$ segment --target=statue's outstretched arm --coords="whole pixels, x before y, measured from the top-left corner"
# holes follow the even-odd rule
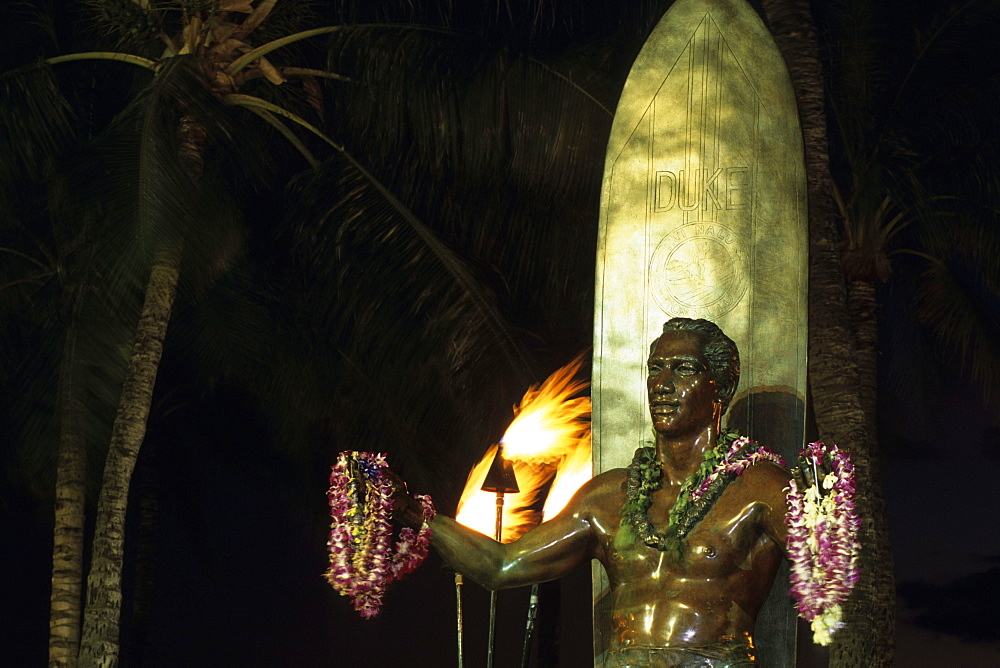
[[[559,514],[529,531],[512,543],[504,544],[460,524],[450,517],[439,514],[429,523],[432,534],[431,545],[451,567],[490,590],[511,588],[551,580],[565,575],[594,556],[595,537],[588,505],[592,500],[590,490],[596,485],[593,480],[583,486]],[[399,518],[413,527],[418,520],[414,509],[406,507]]]
[[[565,575],[591,557],[591,531],[589,521],[576,514],[566,512],[532,529],[512,543],[503,544],[460,524],[450,517],[439,515],[430,524],[432,535],[431,544],[449,565],[489,590],[511,588],[551,580]]]

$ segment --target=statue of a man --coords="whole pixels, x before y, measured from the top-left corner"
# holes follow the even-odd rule
[[[737,347],[713,322],[678,318],[666,322],[662,335],[653,342],[648,360],[648,400],[656,448],[640,449],[632,466],[602,473],[583,485],[561,513],[508,544],[501,544],[440,514],[431,522],[432,544],[448,564],[490,590],[516,587],[559,578],[592,558],[602,562],[610,583],[612,633],[605,666],[754,666],[753,625],[785,551],[785,491],[791,475],[779,465],[755,457],[729,485],[704,483],[706,454],[728,444],[720,421],[738,385],[739,363]],[[422,523],[418,507],[399,494],[403,521],[415,527]],[[689,504],[691,489],[709,490]]]

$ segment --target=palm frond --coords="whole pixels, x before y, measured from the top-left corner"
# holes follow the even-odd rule
[[[942,351],[954,351],[951,356],[962,368],[967,369],[972,381],[979,389],[986,405],[995,409],[1000,399],[1000,320],[997,316],[1000,293],[988,294],[966,277],[944,262],[935,261],[930,263],[923,277],[924,282],[918,294],[917,315],[920,321],[931,328]]]
[[[307,234],[318,243],[300,249],[303,258],[311,258],[311,263],[341,281],[350,280],[352,272],[343,267],[343,262],[360,262],[357,267],[370,266],[376,281],[383,281],[403,268],[408,270],[418,263],[427,265],[434,288],[414,284],[416,302],[404,301],[417,307],[430,298],[433,291],[444,289],[443,294],[462,296],[463,308],[478,311],[478,319],[492,329],[493,342],[505,355],[519,373],[530,373],[530,369],[516,340],[497,311],[492,298],[461,257],[420,220],[385,187],[346,153],[335,159],[299,191],[304,200],[316,203],[316,220],[298,220],[299,236]],[[383,252],[387,254],[386,262],[377,262],[377,255]],[[322,260],[340,260],[323,268]],[[363,244],[349,250],[348,245]]]
[[[53,65],[78,61],[105,60],[125,63],[141,67],[151,71],[156,71],[159,67],[157,61],[132,54],[115,51],[89,51],[83,52],[56,56],[46,59],[46,64]]]
[[[252,35],[254,42],[259,44],[271,41],[281,36],[295,33],[312,26],[324,25],[325,21],[321,14],[322,5],[311,0],[281,0],[273,6],[263,22],[253,29]]]
[[[501,0],[471,4],[451,2],[409,3],[375,3],[356,0],[341,0],[325,4],[326,16],[341,24],[392,23],[440,27],[467,35],[481,42],[521,47],[559,49],[568,45],[599,41],[612,37],[621,39],[618,50],[623,56],[626,72],[649,32],[670,5],[669,0],[645,0],[623,4],[562,2],[555,0],[546,0],[518,3]]]
[[[345,26],[324,26],[301,31],[293,34],[286,34],[248,51],[230,64],[226,71],[228,75],[232,76],[240,72],[251,63],[277,50],[294,44],[298,42],[316,37],[330,34],[345,29]]]
[[[0,6],[0,62],[4,63],[4,68],[13,68],[39,60],[45,53],[59,47],[59,13],[53,10],[52,3],[45,0],[9,0]]]
[[[556,265],[538,263],[534,240],[552,238],[567,227],[544,222],[550,217],[574,220],[585,211],[594,211],[610,118],[580,90],[600,78],[582,68],[568,77],[560,76],[559,59],[550,64],[533,55],[486,49],[461,36],[425,34],[415,30],[348,34],[338,43],[332,68],[350,74],[359,84],[337,88],[339,105],[332,110],[335,131],[352,151],[364,151],[371,164],[424,217],[435,221],[438,233],[499,270],[516,294],[521,294],[520,283],[546,284],[521,270],[532,264],[557,270],[566,268],[561,259],[579,264],[572,252],[577,242],[585,254],[597,223],[591,219],[581,223],[580,236],[564,234],[562,240],[568,254],[554,253],[549,257]],[[416,72],[405,64],[418,60],[425,65]]]
[[[916,31],[915,36],[914,53],[905,72],[901,77],[893,103],[894,107],[924,94],[930,84],[950,81],[946,88],[950,88],[976,73],[996,72],[989,53],[996,51],[995,38],[982,29],[982,25],[993,25],[1000,17],[1000,6],[991,0],[962,0],[949,3],[930,18],[926,26]],[[942,87],[934,86],[934,90],[941,91]]]
[[[42,170],[65,148],[72,137],[73,113],[69,103],[60,91],[50,68],[44,63],[37,63],[0,75],[0,184],[4,197],[13,197],[30,182],[38,178]]]
[[[72,161],[68,183],[75,195],[71,203],[82,210],[97,210],[102,221],[102,256],[112,264],[104,270],[111,293],[126,292],[145,281],[154,252],[166,239],[181,238],[185,240],[185,262],[196,282],[203,272],[215,272],[239,239],[239,219],[223,189],[213,187],[214,171],[195,173],[179,157],[178,132],[182,115],[208,130],[202,149],[205,154],[238,150],[233,122],[204,84],[192,58],[173,57],[94,142],[90,149]],[[259,157],[243,161],[253,172],[260,163]]]
[[[318,180],[300,183],[292,197],[306,208],[283,243],[291,244],[308,294],[295,326],[317,351],[334,346],[340,360],[311,373],[331,378],[331,431],[341,444],[382,442],[411,481],[426,480],[439,495],[457,495],[467,470],[510,421],[510,408],[528,385],[589,345],[592,302],[592,262],[595,249],[597,195],[610,117],[586,92],[588,84],[603,77],[583,67],[565,68],[561,59],[489,49],[460,36],[438,32],[382,28],[346,32],[339,38],[328,68],[350,76],[353,84],[334,84],[331,131],[345,146],[345,157],[325,163]],[[501,353],[505,336],[534,359],[526,364]],[[366,155],[363,172],[347,156]],[[418,60],[425,65],[417,70],[406,65]]]
[[[55,218],[39,220],[29,229],[37,245],[50,247],[45,257],[53,263],[54,270],[16,305],[7,301],[3,312],[6,333],[13,327],[23,337],[18,343],[5,339],[3,349],[17,354],[7,378],[14,395],[6,405],[8,415],[17,428],[11,430],[13,468],[43,499],[51,496],[55,479],[54,466],[60,428],[72,429],[83,444],[91,461],[103,461],[118,400],[139,304],[138,296],[109,305],[95,284],[99,279],[94,244],[89,240],[93,221],[73,220],[70,226]],[[93,499],[99,479],[100,467],[92,467],[88,483]],[[51,200],[55,212],[60,211],[58,190]],[[70,424],[60,425],[65,418]]]
[[[302,156],[309,164],[311,167],[315,168],[319,166],[320,162],[313,154],[304,143],[290,128],[267,109],[255,106],[248,106],[246,107],[259,116],[278,131]]]
[[[38,328],[24,318],[13,318],[8,311],[0,324],[3,348],[0,352],[0,366],[5,378],[3,390],[4,403],[3,418],[6,436],[2,467],[14,486],[26,488],[38,498],[50,498],[55,478],[55,464],[58,429],[51,417],[54,413],[57,389],[55,364],[59,358],[59,332],[51,328]],[[32,354],[25,351],[37,351],[41,354]]]
[[[843,158],[855,173],[861,173],[866,167],[877,141],[887,96],[892,95],[891,71],[898,45],[895,41],[896,36],[886,32],[880,5],[866,0],[836,0],[815,9],[820,15],[820,22],[828,26],[823,35],[828,56],[824,73],[831,93],[827,98],[828,112],[833,139],[841,144]]]
[[[83,0],[81,13],[88,36],[88,42],[107,48],[152,56],[156,49],[162,50],[161,34],[178,30],[182,14],[180,6],[171,7],[171,3],[149,3],[145,6],[132,0]]]
[[[952,203],[951,210],[943,210],[919,230],[920,245],[933,257],[953,261],[961,265],[963,275],[980,289],[995,297],[1000,295],[1000,207],[988,209],[982,205],[973,207],[967,202]]]

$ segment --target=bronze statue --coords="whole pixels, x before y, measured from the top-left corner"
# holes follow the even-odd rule
[[[450,566],[491,590],[517,587],[558,578],[594,558],[603,564],[610,582],[612,637],[605,666],[754,666],[753,625],[785,551],[785,491],[791,475],[782,467],[756,454],[751,441],[741,474],[714,481],[705,479],[713,452],[736,451],[744,439],[732,446],[734,435],[722,434],[721,419],[740,379],[737,346],[711,321],[675,318],[665,323],[662,335],[653,342],[648,360],[648,402],[655,438],[654,449],[640,448],[631,467],[603,472],[584,485],[561,513],[508,544],[501,544],[440,514],[430,523],[433,546]],[[397,513],[405,523],[416,528],[422,522],[419,508],[404,494],[397,494]],[[688,503],[692,488],[706,493]]]

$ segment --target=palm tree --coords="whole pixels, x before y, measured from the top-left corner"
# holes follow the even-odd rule
[[[990,52],[992,38],[981,28],[998,18],[996,3],[973,0],[917,15],[913,34],[898,35],[877,22],[879,15],[866,22],[844,20],[832,26],[831,51],[850,43],[854,56],[831,71],[831,112],[840,158],[834,166],[836,200],[844,231],[844,264],[849,290],[849,302],[866,368],[873,370],[877,337],[877,285],[901,279],[917,283],[915,317],[932,332],[941,349],[957,352],[987,406],[995,408],[1000,357],[997,353],[997,322],[976,304],[997,293],[995,253],[1000,241],[995,231],[997,171],[993,161],[997,139],[995,125],[980,114],[990,108],[998,74],[991,61],[980,56]],[[875,413],[875,387],[865,387],[866,410]],[[907,57],[894,60],[885,54],[903,45],[908,48]],[[830,21],[844,19],[837,13]]]
[[[862,521],[860,539],[863,547],[860,566],[863,575],[845,609],[846,627],[839,631],[830,655],[833,665],[890,665],[894,630],[894,588],[892,580],[891,554],[887,533],[875,530],[885,522],[884,506],[872,500],[881,498],[881,489],[872,478],[872,452],[876,449],[874,433],[866,421],[860,387],[863,370],[859,369],[840,256],[840,236],[832,192],[823,72],[815,27],[808,2],[763,2],[772,34],[787,63],[797,97],[805,147],[810,226],[809,371],[810,390],[820,438],[850,450],[858,478],[858,511]],[[872,611],[881,618],[871,619]]]
[[[37,489],[56,490],[50,625],[54,661],[76,655],[79,639],[79,620],[83,575],[86,490],[96,488],[98,479],[88,461],[102,460],[126,364],[117,351],[128,342],[130,328],[113,317],[106,298],[94,285],[99,257],[91,240],[97,221],[91,212],[82,213],[70,203],[65,176],[56,167],[53,157],[67,152],[82,124],[74,122],[68,101],[59,96],[56,83],[45,69],[32,68],[30,90],[18,76],[5,76],[0,83],[4,92],[0,110],[6,134],[2,159],[3,261],[0,284],[5,320],[26,339],[5,342],[4,352],[19,357],[21,373],[26,375],[21,393],[9,403],[21,432],[17,440],[20,477]],[[47,45],[56,32],[49,22],[21,23],[22,48],[34,40]],[[85,95],[76,99],[79,117],[87,118],[91,107]],[[25,341],[33,341],[36,352],[25,366]],[[117,313],[129,313],[128,300],[119,294]],[[52,423],[42,416],[58,416]]]
[[[235,146],[226,139],[240,136],[226,108],[247,109],[276,129],[312,166],[318,164],[309,144],[285,124],[290,120],[333,149],[341,148],[276,96],[270,100],[246,94],[267,85],[281,86],[291,77],[305,82],[302,96],[317,104],[315,78],[336,76],[318,69],[273,67],[265,55],[275,49],[338,29],[330,27],[283,35],[255,50],[244,41],[259,28],[278,3],[271,1],[252,6],[246,2],[210,3],[182,2],[153,6],[143,2],[91,2],[99,26],[120,36],[116,50],[80,52],[55,57],[4,75],[4,85],[18,92],[4,108],[12,129],[29,128],[16,136],[4,167],[10,170],[57,148],[52,138],[63,125],[67,105],[46,79],[49,66],[97,61],[110,64],[112,76],[120,76],[122,64],[146,70],[147,82],[95,142],[88,174],[71,176],[81,202],[104,210],[98,256],[116,260],[99,271],[107,294],[127,294],[143,271],[147,272],[142,310],[112,432],[98,508],[81,658],[87,664],[116,661],[124,518],[128,485],[143,437],[165,335],[183,266],[202,282],[221,270],[238,242],[235,211],[222,188],[230,175],[218,173],[225,160],[207,169],[204,162]],[[72,573],[63,588],[58,576],[54,593],[52,662],[74,662],[74,610],[80,586]],[[65,443],[60,460],[72,465],[77,481],[81,466],[69,412],[80,400],[66,394]],[[82,496],[78,490],[64,507],[74,507],[75,528],[66,542],[80,557]],[[106,170],[112,181],[94,190],[95,165]],[[75,337],[72,328],[66,336],[67,359],[71,360]],[[160,56],[145,57],[155,43]]]
[[[998,365],[996,321],[978,303],[976,292],[998,294],[995,261],[998,238],[983,218],[994,218],[989,203],[997,173],[992,164],[967,155],[972,164],[982,164],[975,187],[942,179],[941,163],[974,146],[956,136],[979,125],[961,109],[980,89],[960,74],[978,58],[977,41],[989,37],[971,27],[988,24],[983,15],[997,12],[989,3],[968,2],[925,18],[913,48],[913,57],[894,64],[891,49],[900,52],[900,35],[891,31],[898,23],[865,1],[826,11],[823,40],[817,36],[807,2],[764,2],[773,32],[789,64],[796,87],[806,140],[810,190],[811,251],[810,382],[821,437],[850,448],[858,469],[863,527],[862,580],[847,609],[847,628],[839,633],[830,658],[834,665],[891,665],[894,640],[894,582],[881,482],[881,455],[877,443],[877,283],[890,279],[892,254],[910,254],[927,262],[917,300],[908,307],[934,332],[943,349],[969,363],[973,380],[982,387],[984,400],[995,400]],[[942,114],[963,123],[944,125],[930,120]],[[941,67],[940,56],[964,67]],[[966,280],[957,280],[952,270],[962,266]],[[930,86],[922,75],[941,77]],[[819,44],[827,48],[821,66]],[[965,109],[986,109],[980,101]],[[912,368],[912,356],[902,363]],[[992,68],[984,79],[997,76]]]
[[[145,72],[139,94],[121,93],[126,104],[86,153],[87,169],[68,178],[83,210],[99,211],[103,224],[95,255],[112,260],[97,271],[107,295],[143,294],[141,311],[111,437],[98,507],[80,660],[87,664],[114,663],[117,656],[124,522],[129,483],[144,435],[168,322],[183,273],[194,286],[207,283],[223,269],[239,243],[238,214],[225,192],[234,175],[224,170],[236,162],[232,137],[248,145],[253,136],[230,111],[244,109],[267,122],[313,168],[321,165],[313,152],[324,149],[338,155],[332,173],[370,190],[405,227],[458,287],[456,314],[478,321],[479,341],[495,343],[514,364],[524,367],[523,354],[505,322],[458,257],[352,156],[306,118],[323,110],[315,78],[338,79],[324,69],[276,67],[266,57],[273,51],[308,38],[338,32],[343,27],[331,26],[281,35],[255,48],[246,43],[251,34],[261,34],[277,3],[273,0],[251,5],[245,2],[181,2],[155,6],[142,2],[93,2],[98,25],[120,37],[114,50],[72,53],[6,74],[4,80],[39,105],[31,85],[55,66],[69,68],[95,61],[106,63],[119,76],[124,65]],[[70,618],[66,639],[54,639],[51,661],[73,663],[75,632]],[[48,113],[16,146],[29,156],[51,130]],[[282,93],[289,78],[303,81],[297,91],[307,111],[296,113]],[[7,110],[22,124],[29,123],[24,112],[34,107],[21,104]],[[94,174],[105,174],[111,178],[94,188]],[[245,168],[261,161],[259,152],[241,164]],[[57,95],[49,105],[67,106]]]

